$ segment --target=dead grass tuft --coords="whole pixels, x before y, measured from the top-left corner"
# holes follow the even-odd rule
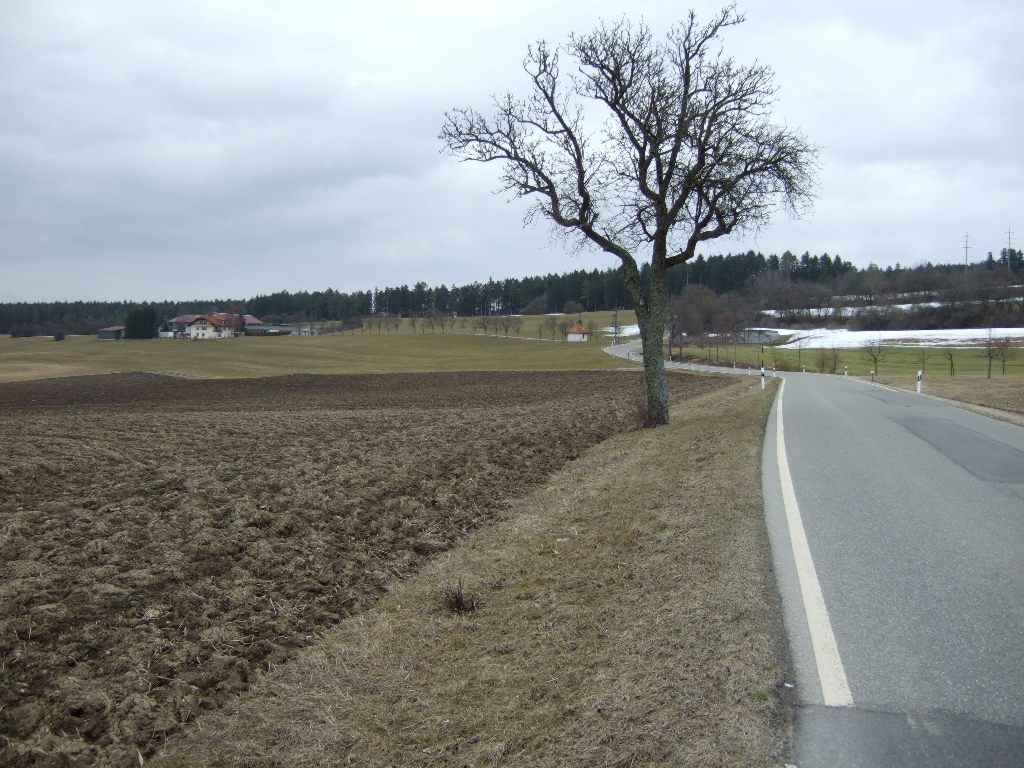
[[[476,595],[464,589],[462,577],[460,577],[456,585],[446,584],[442,587],[441,592],[442,604],[450,613],[469,613],[474,611],[478,608],[479,601]]]
[[[646,390],[642,387],[633,401],[632,418],[636,429],[640,430],[654,428],[659,424],[653,417],[648,407]]]

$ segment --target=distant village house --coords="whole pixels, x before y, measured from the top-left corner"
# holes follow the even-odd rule
[[[268,324],[253,315],[246,314],[241,317],[233,313],[182,314],[166,322],[159,335],[163,338],[191,339],[196,340],[229,338],[241,335],[250,336],[303,336],[316,335],[317,330],[309,324]]]
[[[571,342],[583,342],[587,341],[588,333],[587,329],[579,323],[567,329],[566,341]]]
[[[159,335],[163,338],[209,339],[230,338],[247,332],[251,328],[259,328],[265,324],[256,317],[247,314],[242,316],[232,313],[182,314],[167,321]]]
[[[102,328],[98,331],[97,338],[101,340],[119,340],[124,338],[125,326],[121,325],[116,325]]]

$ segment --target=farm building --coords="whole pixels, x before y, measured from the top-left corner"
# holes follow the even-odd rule
[[[587,341],[588,333],[587,329],[580,324],[577,324],[567,329],[567,333],[566,340],[570,342],[583,342]]]
[[[233,338],[236,334],[234,319],[211,314],[197,316],[188,326],[188,337],[193,340],[202,339]]]
[[[758,328],[746,328],[733,333],[733,342],[739,344],[769,344],[777,342],[780,336],[778,329]]]
[[[317,335],[317,330],[308,324],[290,324],[270,325],[262,324],[251,326],[247,325],[244,331],[245,335],[250,336],[291,336],[298,335],[302,336]]]
[[[188,314],[175,317],[165,323],[164,328],[160,333],[161,338],[180,338],[201,339],[228,338],[239,334],[240,321],[238,315],[233,313],[209,313],[205,314]],[[251,315],[243,315],[244,328],[257,327],[264,325],[261,320]]]
[[[96,337],[101,340],[119,340],[124,338],[125,326],[121,325],[116,325],[100,329]]]

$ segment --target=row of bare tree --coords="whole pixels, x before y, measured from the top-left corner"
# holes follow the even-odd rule
[[[324,329],[328,332],[342,330],[359,331],[364,334],[368,332],[380,335],[398,333],[403,322],[407,322],[413,333],[427,334],[446,333],[466,333],[510,337],[522,336],[527,318],[516,315],[457,316],[437,313],[404,318],[398,315],[384,313],[356,319],[341,326],[329,325]],[[571,319],[564,316],[549,315],[540,319],[532,328],[536,338],[542,339],[546,337],[553,340],[560,336],[564,341],[567,337],[569,329],[575,325],[584,325],[591,340],[596,338],[596,324],[593,320]]]
[[[987,362],[987,378],[991,378],[993,362],[998,360],[1001,364],[1001,372],[1005,376],[1007,363],[1014,349],[1011,339],[1007,337],[997,337],[989,330],[979,350]],[[927,362],[937,356],[943,357],[949,365],[949,376],[954,376],[957,353],[962,351],[954,347],[945,347],[937,349],[926,347],[915,348],[914,359],[920,370],[925,370]],[[873,340],[863,345],[862,350],[871,361],[875,372],[879,372],[879,365],[893,348],[882,344],[881,340]],[[836,373],[834,365],[831,373]]]

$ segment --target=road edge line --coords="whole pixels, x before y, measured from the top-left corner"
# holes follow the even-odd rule
[[[824,704],[828,706],[844,707],[853,705],[852,697],[810,551],[797,502],[785,448],[782,404],[785,382],[784,378],[778,394],[776,405],[776,450],[783,502],[798,580],[808,626]]]

